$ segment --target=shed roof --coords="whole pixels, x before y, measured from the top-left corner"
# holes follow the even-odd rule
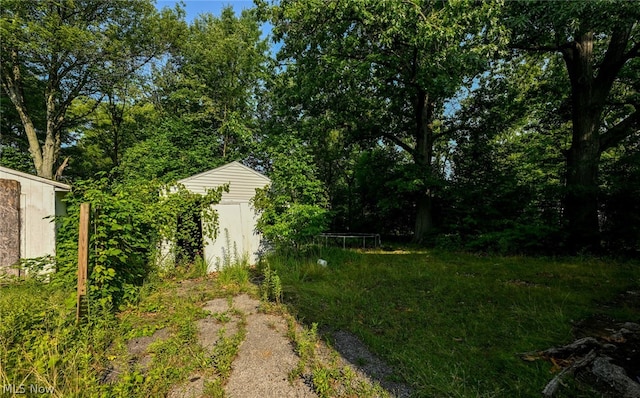
[[[204,194],[208,188],[209,189],[228,183],[230,184],[229,193],[223,193],[222,200],[239,200],[243,201],[248,200],[254,196],[256,188],[262,188],[266,185],[270,184],[271,180],[267,177],[252,169],[235,161],[214,169],[200,173],[196,175],[177,181],[191,191]]]
[[[12,175],[16,177],[25,178],[34,181],[46,184],[53,186],[56,190],[61,191],[71,191],[71,186],[63,183],[51,180],[41,177],[26,173],[11,169],[6,167],[0,166],[0,172]]]

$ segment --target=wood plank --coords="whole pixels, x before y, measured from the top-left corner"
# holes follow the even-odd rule
[[[90,203],[82,203],[80,209],[79,237],[78,240],[78,275],[77,298],[77,309],[76,320],[79,321],[81,317],[85,314],[86,306],[87,282],[89,247]]]
[[[9,268],[20,260],[20,205],[21,183],[15,180],[0,179],[0,272],[5,272],[15,275],[19,275],[19,269]]]

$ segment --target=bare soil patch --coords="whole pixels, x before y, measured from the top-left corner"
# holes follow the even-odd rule
[[[193,297],[202,301],[201,306],[209,315],[195,321],[197,343],[209,355],[214,356],[222,338],[229,339],[244,335],[243,340],[231,365],[230,375],[223,381],[224,395],[231,398],[278,397],[310,398],[319,396],[314,389],[312,373],[301,374],[295,370],[300,364],[300,358],[289,336],[289,319],[285,315],[261,312],[261,302],[244,293],[231,298],[219,298],[205,301],[209,280],[201,279],[180,281],[173,294],[182,297]],[[381,396],[408,397],[411,391],[407,386],[393,382],[393,370],[374,355],[352,334],[338,331],[328,338],[329,346],[319,339],[316,345],[316,353],[327,366],[336,366],[342,373],[347,366],[355,372],[356,378],[350,379],[350,383],[380,384],[386,392]],[[109,364],[103,382],[114,382],[123,373],[135,370],[145,373],[151,368],[154,354],[148,349],[155,341],[172,339],[172,328],[166,327],[157,331],[151,336],[133,338],[126,342],[126,354]],[[216,381],[216,370],[201,369],[188,376],[183,382],[172,386],[166,395],[171,398],[186,398],[208,396],[208,385]],[[350,391],[348,386],[338,387],[337,391]],[[296,330],[303,330],[302,326],[296,324]]]
[[[332,333],[328,336],[332,344],[332,346],[341,356],[343,363],[351,367],[362,377],[372,383],[378,382],[392,397],[401,398],[405,398],[410,396],[412,392],[411,388],[407,384],[394,381],[397,378],[394,371],[389,365],[374,354],[354,335],[345,331],[337,331]]]

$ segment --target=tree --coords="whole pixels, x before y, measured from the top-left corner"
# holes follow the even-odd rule
[[[25,172],[34,173],[34,166],[28,151],[28,142],[25,136],[20,117],[10,99],[2,89],[0,89],[0,165],[8,167]],[[39,98],[32,94],[42,89],[42,83],[34,78],[26,80],[25,98],[28,108],[34,110],[32,116],[36,123],[43,123],[45,115],[41,107],[36,106]]]
[[[66,175],[89,177],[100,171],[108,172],[120,166],[124,155],[129,148],[148,138],[148,134],[154,134],[158,125],[159,113],[144,91],[148,88],[143,76],[138,77],[134,76],[111,87],[103,88],[104,98],[82,124],[73,129],[74,136],[78,137],[74,146],[63,148],[62,152],[63,156],[72,158]],[[94,103],[88,102],[77,103],[68,110],[70,115],[86,113],[87,107],[93,107]]]
[[[561,237],[561,197],[564,168],[562,150],[568,147],[566,143],[569,109],[567,102],[562,94],[568,83],[564,80],[562,60],[536,57],[525,54],[511,59],[494,61],[490,69],[476,80],[473,89],[465,93],[456,112],[448,116],[446,127],[455,131],[453,148],[446,190],[445,236],[440,242],[462,246],[466,249],[518,253],[555,253],[564,243]]]
[[[507,24],[512,29],[511,46],[517,51],[549,53],[561,55],[566,67],[567,77],[570,83],[571,121],[571,144],[566,153],[566,192],[564,206],[570,248],[574,251],[599,249],[600,245],[598,209],[599,182],[598,172],[601,155],[625,139],[633,136],[636,143],[640,136],[640,110],[638,98],[639,74],[638,59],[640,52],[640,9],[635,2],[617,1],[563,2],[528,1],[507,3]]]
[[[373,142],[380,141],[406,151],[412,158],[418,196],[417,200],[414,239],[421,242],[434,230],[432,203],[439,179],[434,151],[438,141],[447,141],[450,132],[441,130],[438,124],[444,102],[453,95],[465,81],[483,70],[488,55],[497,49],[500,39],[495,30],[496,5],[490,2],[478,3],[463,1],[446,2],[434,1],[355,1],[349,2],[297,1],[281,1],[270,9],[275,36],[284,43],[278,57],[286,66],[285,72],[289,77],[290,95],[297,104],[291,110],[300,123],[316,124],[321,120],[331,120],[334,127],[356,140]]]
[[[107,0],[81,0],[37,1],[4,0],[0,15],[0,32],[3,39],[0,46],[1,74],[1,85],[18,113],[28,141],[29,149],[37,174],[43,177],[52,178],[66,129],[82,120],[94,107],[87,108],[87,113],[70,117],[67,112],[74,101],[88,100],[97,106],[103,95],[101,88],[106,86],[108,82],[120,81],[166,50],[171,37],[179,32],[178,13],[166,9],[159,13],[151,1],[114,2]],[[38,107],[46,110],[45,124],[39,124],[34,114],[40,110],[28,106],[27,82],[33,78],[43,82]]]
[[[265,77],[267,56],[267,42],[260,38],[261,33],[255,11],[245,10],[237,17],[231,7],[225,7],[218,18],[210,14],[202,14],[194,20],[185,39],[179,45],[175,54],[162,69],[157,71],[156,76],[158,109],[167,116],[179,114],[183,121],[190,124],[196,132],[211,142],[212,154],[223,160],[234,160],[246,156],[257,128],[256,120],[257,94]]]
[[[277,248],[285,248],[308,243],[316,236],[327,229],[328,220],[326,194],[323,184],[317,179],[317,173],[310,155],[304,145],[285,127],[280,133],[271,136],[265,146],[270,160],[265,170],[271,179],[271,185],[263,189],[258,189],[252,203],[260,215],[255,228],[263,233],[266,239]]]

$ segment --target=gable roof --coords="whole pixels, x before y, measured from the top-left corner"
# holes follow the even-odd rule
[[[191,191],[196,193],[205,194],[207,190],[229,183],[229,192],[222,193],[222,201],[248,201],[254,196],[257,188],[263,188],[271,182],[269,178],[238,162],[234,161],[214,169],[200,173],[190,177],[177,181]]]
[[[187,183],[190,181],[198,179],[206,175],[218,174],[224,171],[229,168],[238,167],[238,166],[245,171],[247,171],[264,180],[267,184],[271,182],[269,178],[262,174],[248,167],[237,161],[234,161],[229,163],[207,171],[182,179],[176,182],[183,184]]]
[[[19,177],[46,184],[53,186],[56,190],[61,191],[71,191],[71,186],[63,183],[51,180],[41,177],[26,173],[11,169],[6,167],[0,166],[0,173],[4,173],[12,175],[16,177]]]

